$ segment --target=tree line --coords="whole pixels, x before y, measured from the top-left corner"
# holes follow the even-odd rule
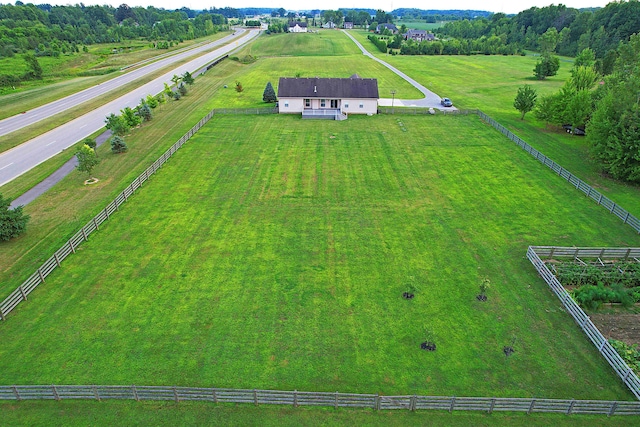
[[[10,57],[14,55],[31,51],[37,56],[46,55],[56,56],[63,53],[80,51],[78,46],[91,45],[95,43],[109,43],[135,39],[142,39],[150,41],[183,41],[214,34],[227,24],[227,18],[221,14],[180,10],[171,11],[151,6],[146,8],[133,7],[123,4],[116,8],[109,6],[86,6],[82,4],[71,6],[60,6],[24,4],[16,1],[16,5],[0,5],[0,57]]]
[[[468,19],[450,22],[437,30],[440,36],[466,40],[495,37],[500,37],[505,45],[514,45],[519,49],[540,50],[540,36],[552,28],[558,32],[557,53],[561,55],[575,56],[585,48],[593,49],[597,60],[603,61],[616,50],[621,41],[628,41],[631,35],[640,32],[640,2],[636,0],[613,2],[600,9],[592,10],[580,10],[567,7],[561,4],[539,8],[533,7],[509,18],[503,13],[493,14],[490,18]],[[609,58],[610,65],[614,62]]]

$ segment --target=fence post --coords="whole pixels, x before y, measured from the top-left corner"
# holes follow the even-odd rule
[[[599,197],[597,203],[599,206],[601,203],[601,201],[603,197],[603,196],[600,192]]]
[[[214,403],[218,404],[218,399],[217,397],[216,390],[215,387],[212,391],[213,396],[214,400]]]
[[[625,225],[627,221],[630,215],[630,214],[628,211],[623,221],[623,222]]]
[[[567,411],[567,415],[570,415],[572,413],[574,405],[575,405],[575,399],[571,399],[573,400],[571,401],[569,407]]]
[[[175,386],[172,387],[172,388],[174,396],[175,401],[178,402],[179,402],[178,394]]]
[[[58,256],[57,257],[57,252],[54,252],[54,258],[58,267],[60,267],[60,262]]]
[[[139,397],[137,393],[137,391],[135,385],[132,385],[132,390],[134,398],[137,401],[139,401]]]
[[[335,392],[334,408],[337,409],[338,407],[338,391]]]
[[[92,387],[94,395],[97,401],[99,401],[101,400],[99,396],[98,390],[96,385],[92,385],[94,386]]]
[[[20,395],[18,391],[16,386],[14,386],[16,385],[12,386],[12,388],[17,400],[20,401],[22,400]]]
[[[453,411],[455,403],[456,398],[454,395],[451,400],[451,402],[449,410],[450,414]]]
[[[253,391],[254,404],[257,406],[258,404],[257,393],[255,388]]]
[[[495,404],[496,400],[495,398],[494,398],[491,399],[490,407],[488,413],[491,414],[492,414]]]
[[[0,310],[0,319],[3,321],[7,320],[6,319],[3,311],[1,307]]]
[[[612,405],[607,415],[608,416],[613,416],[617,408],[618,404],[618,403],[616,400]]]
[[[21,295],[23,299],[23,301],[26,301],[27,299],[27,297],[25,293],[22,285],[21,285],[17,288],[19,288]]]
[[[294,390],[294,399],[293,404],[294,408],[298,406],[297,397],[297,390]]]
[[[99,226],[97,222],[96,217],[94,217],[93,220],[94,225],[96,228],[96,230],[99,230]]]
[[[380,401],[381,399],[379,394],[376,394],[375,400],[374,409],[379,411],[380,409]]]
[[[45,279],[41,270],[41,268],[38,268],[37,272],[38,272],[41,282],[45,283]]]
[[[72,241],[73,240],[69,240],[68,242],[73,253],[75,254],[75,248]]]
[[[57,392],[56,386],[54,385],[52,385],[52,389],[54,397],[55,400],[58,401],[60,400],[59,394]]]
[[[536,399],[532,399],[530,406],[527,412],[528,416],[531,413],[534,408],[536,401]]]
[[[83,229],[81,229],[83,237],[85,241],[88,241],[87,235],[84,227],[81,228]]]
[[[410,409],[411,411],[415,411],[416,403],[416,395],[412,395],[410,399]]]

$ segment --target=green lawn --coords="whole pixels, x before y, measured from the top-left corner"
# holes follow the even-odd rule
[[[558,75],[543,81],[536,80],[533,75],[533,69],[538,58],[533,56],[487,56],[483,55],[467,56],[391,56],[380,53],[366,37],[368,33],[360,31],[349,32],[355,37],[371,52],[404,72],[441,96],[449,97],[458,108],[481,109],[533,146],[587,182],[630,211],[636,216],[640,217],[640,188],[609,179],[601,174],[598,167],[589,157],[589,147],[585,139],[567,134],[563,129],[550,129],[535,119],[532,113],[527,114],[524,121],[520,120],[520,113],[512,106],[518,87],[528,84],[536,89],[539,97],[557,92],[570,76],[570,63],[562,61]]]
[[[323,56],[334,56],[361,55],[361,52],[353,42],[338,30],[319,30],[315,33],[285,33],[264,35],[243,49],[242,55],[248,54],[259,57],[272,56]]]
[[[443,26],[445,22],[429,23],[423,20],[400,19],[396,22],[396,26],[399,27],[404,24],[409,29],[416,29],[432,31]]]
[[[352,117],[346,122],[304,121],[292,116],[217,116],[205,127],[137,194],[3,324],[0,368],[5,384],[51,383],[164,384],[405,394],[529,396],[568,398],[627,399],[631,396],[564,311],[523,256],[529,244],[596,245],[639,245],[640,237],[475,117],[401,117],[388,116]],[[487,304],[476,302],[479,281],[487,275],[492,283]],[[433,354],[419,349],[426,328],[432,332],[439,347]],[[421,287],[413,301],[400,298],[409,282]],[[516,336],[515,354],[507,359],[501,350]]]
[[[13,426],[50,427],[53,417],[68,426],[122,425],[163,426],[197,425],[236,426],[275,426],[279,427],[294,426],[406,426],[410,425],[433,426],[522,427],[556,425],[581,427],[585,425],[615,427],[625,427],[638,422],[638,417],[615,416],[610,418],[602,416],[568,416],[561,414],[510,414],[498,413],[488,414],[462,411],[450,414],[442,411],[389,411],[375,412],[370,410],[314,408],[304,407],[295,409],[287,407],[273,406],[234,405],[188,402],[182,402],[178,404],[162,402],[137,402],[107,401],[99,402],[66,400],[61,402],[49,401],[0,403],[4,424]]]

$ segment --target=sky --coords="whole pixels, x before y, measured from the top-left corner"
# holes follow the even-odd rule
[[[435,0],[428,1],[420,0],[281,0],[87,0],[81,2],[86,5],[101,4],[110,4],[116,7],[124,2],[132,7],[137,6],[146,7],[152,5],[159,8],[174,9],[185,6],[191,9],[207,9],[211,7],[221,8],[226,6],[238,8],[243,7],[263,7],[276,9],[282,7],[289,11],[320,9],[356,8],[382,9],[388,11],[398,8],[413,8],[443,10],[448,9],[471,10],[481,10],[514,14],[532,7],[541,7],[561,3],[572,8],[603,7],[611,0],[566,0],[559,2],[553,2],[549,0]],[[82,1],[56,0],[21,0],[25,3],[48,3],[54,5],[76,4]],[[0,0],[0,4],[6,1]]]

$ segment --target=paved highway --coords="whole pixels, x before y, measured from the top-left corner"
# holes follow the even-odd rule
[[[105,94],[126,84],[173,63],[228,42],[232,39],[247,30],[238,30],[233,34],[216,41],[174,55],[121,75],[108,81],[28,111],[2,120],[0,120],[0,136],[5,135],[76,106],[82,103]]]
[[[251,30],[239,39],[229,44],[204,55],[168,72],[162,76],[97,109],[12,149],[0,154],[0,186],[10,181],[104,127],[106,117],[112,113],[118,114],[120,110],[128,106],[132,108],[139,104],[140,99],[150,94],[156,94],[162,91],[165,83],[171,84],[171,77],[175,74],[181,75],[186,71],[193,72],[255,38],[259,35],[259,30]]]

